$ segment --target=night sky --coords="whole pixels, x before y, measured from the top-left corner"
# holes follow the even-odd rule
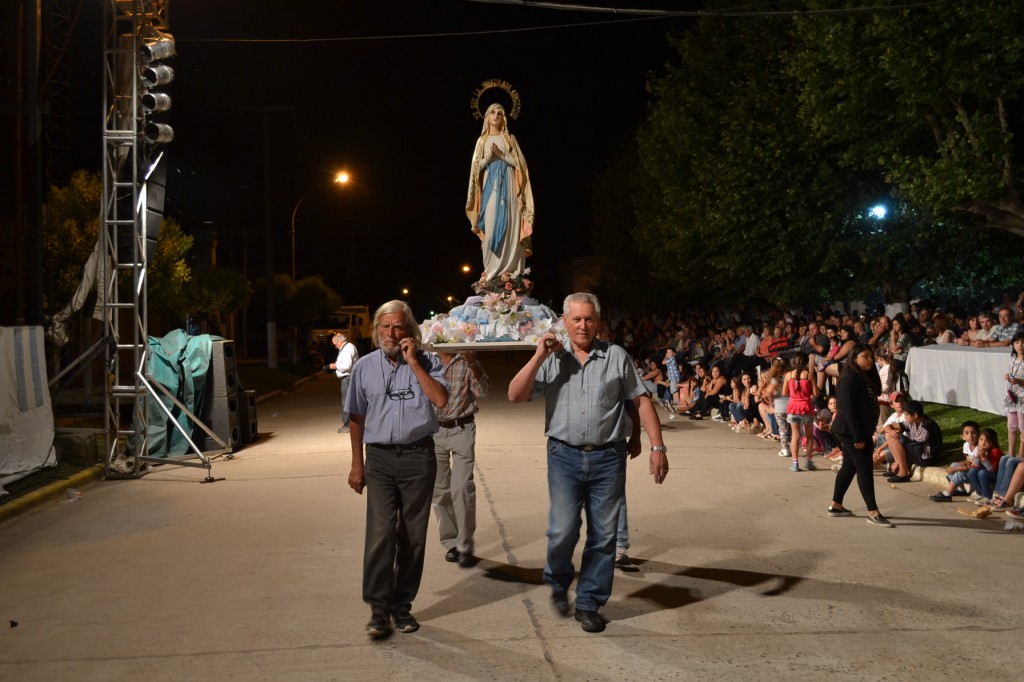
[[[271,188],[276,272],[290,272],[290,219],[295,204],[304,193],[344,167],[354,176],[352,185],[312,190],[299,209],[296,223],[298,276],[318,274],[350,303],[377,305],[408,287],[416,313],[424,315],[447,295],[464,298],[481,269],[479,240],[471,232],[464,212],[470,157],[481,126],[469,106],[474,91],[487,78],[507,79],[522,97],[522,113],[509,124],[529,164],[537,210],[534,255],[530,262],[542,301],[567,293],[554,290],[569,256],[589,253],[590,183],[613,149],[631,135],[647,109],[646,80],[672,57],[665,35],[692,22],[685,18],[643,19],[627,16],[488,4],[459,0],[322,0],[297,3],[268,0],[178,0],[170,4],[170,28],[177,41],[173,107],[168,116],[176,137],[165,149],[170,163],[166,211],[189,229],[206,224],[220,234],[220,263],[242,269],[246,242],[250,279],[263,275],[263,115],[245,112],[247,106],[281,105],[291,109],[270,115]],[[78,166],[98,166],[100,115],[89,123],[91,87],[74,91],[81,117],[76,140]],[[103,43],[88,28],[98,26],[98,17],[84,16],[76,49]],[[650,9],[697,9],[699,1],[667,0],[638,3]],[[235,42],[230,39],[292,40],[285,42]],[[310,38],[349,38],[353,40],[299,42]],[[460,273],[462,263],[473,266],[470,276]],[[384,37],[447,33],[436,37]],[[507,32],[510,28],[560,27]]]

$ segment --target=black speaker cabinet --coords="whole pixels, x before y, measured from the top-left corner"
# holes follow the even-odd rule
[[[208,397],[208,407],[207,414],[203,416],[204,423],[225,442],[227,451],[233,451],[239,448],[242,442],[242,431],[239,420],[239,394],[233,393],[229,395]],[[196,443],[205,451],[216,449],[220,449],[220,445],[206,434],[202,429],[197,427],[194,431]]]
[[[239,424],[241,431],[242,444],[246,444],[254,442],[258,440],[258,424],[256,408],[256,390],[246,390],[243,392],[239,393]]]
[[[207,395],[214,397],[231,395],[238,390],[238,382],[236,368],[234,342],[230,340],[221,340],[212,342],[212,355],[207,379],[208,383]]]

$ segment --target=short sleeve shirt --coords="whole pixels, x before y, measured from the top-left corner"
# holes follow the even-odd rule
[[[991,328],[988,341],[1011,341],[1019,329],[1019,324],[1015,322],[1007,326],[997,325]]]
[[[630,435],[631,425],[624,405],[647,392],[628,354],[621,347],[596,339],[585,363],[581,365],[571,348],[562,350],[547,357],[539,369],[533,385],[533,394],[545,396],[545,435],[573,445],[602,444],[624,440]]]
[[[437,432],[439,428],[434,407],[423,391],[410,366],[400,357],[395,365],[391,364],[379,349],[358,360],[353,368],[350,387],[344,409],[351,414],[365,415],[363,443],[395,445],[414,443]],[[419,359],[432,378],[448,388],[442,363],[435,354],[419,353]]]

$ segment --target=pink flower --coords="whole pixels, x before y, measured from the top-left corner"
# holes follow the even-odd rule
[[[506,282],[505,285],[505,289],[508,290],[513,290],[514,288],[512,282]]]

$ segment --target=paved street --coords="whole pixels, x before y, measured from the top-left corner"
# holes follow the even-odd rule
[[[593,635],[551,612],[548,589],[542,583],[547,507],[542,404],[511,405],[504,396],[508,380],[517,366],[494,353],[481,355],[495,380],[495,393],[483,402],[479,422],[477,567],[468,570],[446,562],[432,523],[424,581],[413,611],[423,624],[419,632],[371,643],[363,631],[370,612],[360,598],[365,499],[346,487],[350,453],[347,435],[338,435],[338,382],[328,374],[259,405],[260,442],[213,466],[219,483],[201,485],[202,470],[165,466],[140,480],[97,482],[77,501],[60,501],[0,524],[0,680],[625,680],[875,680],[1012,679],[1020,665],[1021,575],[1024,533],[1005,533],[1001,522],[970,519],[927,498],[936,488],[924,483],[878,487],[879,506],[898,528],[869,527],[855,485],[845,501],[858,515],[844,520],[825,517],[834,476],[830,471],[792,473],[771,444],[709,421],[665,420],[671,471],[663,487],[648,478],[645,454],[630,464],[627,485],[635,573],[617,573],[606,633]]]

